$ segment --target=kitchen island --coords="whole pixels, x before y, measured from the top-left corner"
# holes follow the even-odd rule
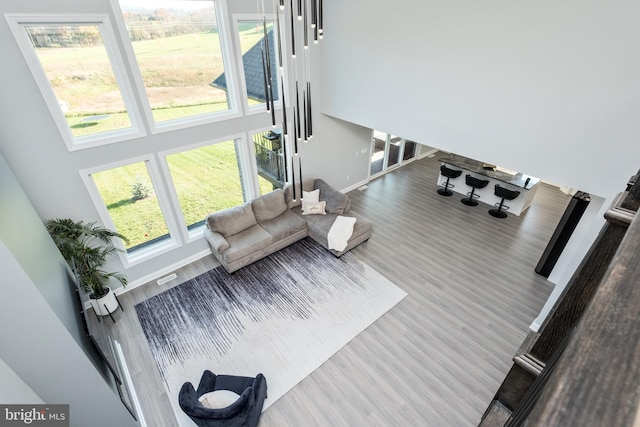
[[[500,203],[500,198],[494,195],[494,189],[496,184],[511,190],[520,191],[520,195],[513,200],[504,202],[509,208],[507,212],[519,216],[530,206],[537,191],[541,179],[517,172],[455,154],[444,154],[438,158],[444,164],[453,169],[462,170],[462,174],[457,178],[449,180],[454,187],[449,189],[466,196],[472,190],[465,182],[465,176],[469,174],[479,179],[489,180],[489,184],[481,189],[476,189],[474,199],[493,207]],[[440,174],[438,180],[439,185],[444,186],[447,178]]]

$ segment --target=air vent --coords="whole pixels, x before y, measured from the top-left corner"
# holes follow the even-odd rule
[[[164,277],[157,280],[157,284],[160,285],[162,285],[168,282],[177,278],[177,275],[175,274],[171,274],[169,275]]]

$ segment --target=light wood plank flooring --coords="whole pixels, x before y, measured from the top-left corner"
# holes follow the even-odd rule
[[[353,250],[357,257],[372,266],[408,293],[407,297],[274,404],[262,415],[260,427],[365,426],[472,426],[477,424],[510,366],[512,358],[553,286],[533,271],[570,198],[553,187],[543,183],[530,209],[522,216],[498,220],[487,214],[488,206],[468,207],[460,203],[461,195],[442,197],[435,192],[439,165],[437,157],[420,159],[372,181],[366,190],[351,191],[352,209],[374,221],[374,233],[371,239]],[[218,265],[211,255],[177,271],[178,279],[161,287],[153,282],[120,296],[126,311],[117,313],[118,323],[103,322],[123,347],[148,424],[153,427],[174,427],[176,423],[163,385],[160,380],[133,308],[134,304]]]

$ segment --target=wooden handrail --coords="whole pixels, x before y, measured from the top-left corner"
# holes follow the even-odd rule
[[[632,426],[640,407],[640,363],[636,364],[635,359],[640,360],[640,328],[635,325],[640,317],[640,263],[640,220],[636,214],[640,204],[640,172],[631,179],[625,192],[620,194],[605,214],[607,222],[538,332],[531,333],[514,358],[514,363],[479,425],[483,427],[550,426]]]
[[[620,208],[623,202],[628,196],[628,192],[619,195],[605,214],[607,222],[563,293],[540,329],[540,336],[533,346],[530,352],[541,360],[545,361],[549,359],[570,330],[572,330],[591,301],[624,237],[628,227],[634,216],[634,212]]]
[[[567,426],[599,427],[604,426],[636,426],[640,403],[640,221],[637,216],[630,226],[601,285],[556,366],[554,375],[549,379],[528,418],[528,426],[562,427]]]

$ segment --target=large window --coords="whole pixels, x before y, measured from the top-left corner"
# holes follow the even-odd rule
[[[112,130],[131,128],[131,122],[109,59],[98,25],[53,25],[43,26],[26,25],[25,28],[56,96],[63,110],[74,137],[99,133]]]
[[[154,121],[160,123],[181,119],[210,115],[214,113],[229,110],[230,106],[226,91],[211,85],[212,81],[225,72],[220,28],[218,22],[214,1],[184,0],[169,0],[159,3],[130,0],[119,0],[133,50],[142,79]]]
[[[274,102],[279,100],[279,83],[278,71],[279,67],[278,60],[277,38],[275,34],[276,29],[273,21],[266,21],[266,29],[263,20],[257,20],[241,19],[236,22],[240,51],[242,58],[243,83],[246,103],[254,110],[260,106],[263,110],[267,93],[272,96],[265,86],[267,74],[263,66],[264,54],[268,45],[271,64],[271,81],[273,85],[273,94]],[[265,44],[265,31],[267,36]]]
[[[251,148],[246,137],[239,136],[222,141],[205,143],[188,149],[176,150],[159,154],[164,161],[161,167],[156,167],[156,161],[151,157],[126,161],[110,166],[80,171],[105,225],[118,231],[129,239],[124,258],[125,265],[134,264],[176,247],[180,244],[202,238],[202,228],[208,214],[241,204],[277,187],[267,180],[257,181]]]
[[[165,156],[186,229],[191,230],[204,224],[205,217],[210,213],[242,204],[245,200],[237,152],[237,142],[232,140],[222,142],[172,154]]]
[[[149,160],[143,160],[103,170],[95,171],[87,171],[83,173],[84,177],[89,179],[88,184],[93,196],[101,206],[100,212],[107,214],[104,222],[128,238],[129,242],[125,247],[128,261],[145,257],[151,244],[163,243],[155,246],[168,248],[175,246],[162,206],[168,205],[160,196],[163,192],[155,187],[152,176],[158,176],[157,172],[151,174],[152,168]]]
[[[238,81],[233,65],[226,67],[228,52],[232,51],[217,15],[217,2],[213,0],[165,0],[156,3],[137,0],[118,0],[123,18],[117,20],[120,45],[107,15],[28,15],[6,14],[9,23],[69,149],[89,148],[97,145],[134,139],[159,129],[170,130],[238,115],[236,104]],[[213,83],[220,76],[226,77],[224,88]]]
[[[134,138],[141,134],[139,127],[140,119],[131,97],[132,89],[124,76],[122,58],[114,48],[115,40],[107,15],[81,15],[74,19],[57,16],[27,16],[7,14],[7,18],[65,142],[70,150]]]

